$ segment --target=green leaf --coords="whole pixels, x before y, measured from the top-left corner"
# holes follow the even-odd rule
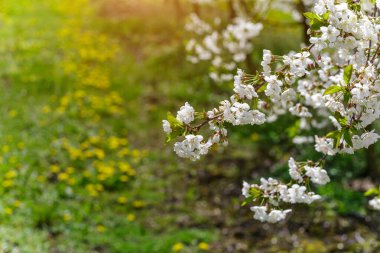
[[[310,21],[310,28],[313,30],[318,30],[323,26],[325,25],[325,22],[319,21],[321,20],[314,19]]]
[[[258,108],[258,104],[259,100],[258,98],[253,98],[251,104],[251,108],[256,109]]]
[[[303,13],[304,16],[310,20],[317,19],[317,20],[321,20],[321,19],[317,14],[310,12],[307,12]]]
[[[172,128],[176,128],[181,127],[182,129],[183,125],[176,117],[175,118],[171,112],[168,112],[167,115],[167,119],[169,122]]]
[[[341,141],[342,135],[339,131],[340,135],[339,133],[334,140],[334,147],[337,148],[339,147]]]
[[[326,135],[326,138],[330,138],[334,140],[334,147],[337,148],[339,147],[342,136],[342,134],[341,130],[336,130],[331,132]]]
[[[328,87],[325,91],[323,95],[328,95],[336,93],[340,91],[342,91],[342,87],[337,85],[333,85],[333,86]]]
[[[322,15],[323,20],[328,21],[328,20],[330,13],[331,12],[326,12],[326,13]]]
[[[344,139],[349,146],[349,147],[353,147],[352,138],[352,134],[350,130],[348,128],[345,132],[344,130]]]
[[[324,14],[322,17],[314,13],[310,12],[306,12],[302,14],[308,19],[309,19],[309,24],[311,29],[314,30],[319,30],[321,26],[323,26],[327,25],[328,22],[327,22],[329,15],[328,13]]]
[[[344,69],[344,82],[347,84],[349,84],[350,81],[352,76],[353,70],[353,65],[351,64],[347,66]]]
[[[342,116],[339,112],[335,112],[334,115],[334,116],[341,126],[343,127],[347,125],[347,118]]]
[[[268,83],[267,83],[263,85],[256,91],[259,93],[264,92],[266,90]]]
[[[335,139],[340,133],[340,131],[338,130],[334,130],[336,131],[329,132],[326,136],[326,138],[330,138]]]
[[[241,206],[244,206],[253,201],[253,197],[251,196],[247,198],[246,198],[243,202]]]
[[[166,142],[168,143],[172,140],[178,137],[182,134],[181,131],[174,131],[169,134],[167,136]]]
[[[172,113],[168,112],[167,115],[167,119],[170,124],[171,128],[172,128],[172,132],[169,134],[167,136],[166,142],[169,142],[179,136],[183,135],[186,131],[186,130],[181,122],[172,115]]]
[[[379,194],[379,190],[376,188],[372,188],[368,190],[363,194],[366,196],[375,195]]]
[[[259,189],[255,188],[251,188],[250,190],[250,194],[251,194],[253,199],[255,199],[261,196],[262,193]]]
[[[167,118],[169,122],[172,126],[173,123],[173,125],[177,123],[179,121],[173,116],[174,115],[170,112],[167,113]]]
[[[344,95],[344,103],[347,105],[351,97],[351,93],[347,90],[345,90]]]

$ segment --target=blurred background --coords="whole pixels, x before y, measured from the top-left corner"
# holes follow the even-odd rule
[[[205,17],[216,16],[228,21],[231,15],[230,1],[223,1],[214,8],[183,0],[0,0],[0,7],[0,245],[0,252],[19,253],[65,253],[100,252],[104,253],[233,252],[316,252],[380,252],[380,214],[369,209],[364,192],[380,182],[379,144],[354,156],[343,155],[328,159],[327,169],[334,182],[314,190],[325,198],[312,206],[299,205],[287,221],[276,225],[262,224],[254,220],[248,207],[241,208],[241,185],[243,180],[254,182],[263,176],[287,177],[287,159],[294,155],[298,160],[318,158],[312,144],[294,145],[291,139],[301,134],[300,122],[289,116],[280,118],[278,123],[230,129],[230,147],[213,152],[199,162],[189,162],[176,157],[161,130],[161,121],[169,110],[175,112],[187,100],[196,108],[210,109],[230,94],[232,82],[217,83],[209,77],[210,65],[206,62],[195,64],[188,62],[184,44],[194,36],[184,28],[191,12]],[[254,48],[242,67],[249,70],[255,70],[260,64],[263,49],[267,48],[278,54],[298,49],[306,41],[304,21],[292,13],[301,6],[292,0],[266,12],[263,30],[253,41]]]

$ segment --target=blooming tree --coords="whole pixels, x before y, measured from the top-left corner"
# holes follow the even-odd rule
[[[243,183],[242,193],[245,198],[244,204],[252,204],[251,209],[254,213],[254,218],[263,222],[275,223],[285,219],[291,209],[284,209],[290,204],[301,203],[310,204],[322,197],[311,191],[311,184],[323,185],[331,181],[324,167],[326,157],[343,153],[352,154],[375,143],[380,137],[370,125],[380,117],[380,103],[379,98],[380,90],[379,67],[380,43],[379,39],[380,23],[378,16],[380,1],[351,1],[317,0],[314,5],[311,12],[304,13],[309,22],[310,45],[297,53],[293,52],[282,56],[273,55],[268,49],[263,52],[262,69],[251,75],[239,69],[234,77],[234,89],[230,98],[220,102],[218,106],[206,112],[198,112],[188,103],[181,107],[176,116],[168,113],[168,119],[163,121],[163,127],[169,141],[177,138],[184,139],[174,144],[174,151],[180,157],[195,160],[208,153],[212,145],[228,145],[226,125],[258,125],[276,121],[279,115],[289,114],[299,117],[304,127],[322,129],[326,134],[322,136],[314,136],[315,150],[321,153],[321,159],[317,161],[297,161],[292,157],[288,160],[290,183],[271,178],[261,178],[259,184]],[[369,203],[373,209],[380,210],[380,187],[368,190],[367,195],[376,195]],[[199,132],[207,126],[209,132],[207,138]]]
[[[185,28],[191,35],[191,39],[186,42],[187,60],[194,64],[207,61],[210,65],[209,77],[216,82],[223,82],[233,80],[232,70],[238,67],[248,67],[252,72],[254,68],[251,59],[251,54],[254,48],[253,40],[260,35],[263,28],[263,24],[268,23],[267,15],[268,11],[273,9],[290,14],[297,23],[303,23],[302,13],[299,13],[310,7],[314,0],[259,0],[255,1],[243,0],[189,0],[197,6],[202,6],[204,9],[209,8],[217,9],[221,6],[230,8],[230,14],[228,18],[224,18],[220,16],[213,17],[208,13],[205,19],[201,18],[199,8],[196,8],[198,13],[194,12],[190,14],[187,22]]]
[[[241,65],[250,61],[249,56],[253,49],[253,45],[252,40],[259,35],[263,27],[261,23],[253,22],[250,17],[243,9],[239,1],[230,7],[233,12],[231,20],[222,20],[219,16],[209,21],[202,20],[197,13],[191,13],[185,27],[188,32],[192,34],[192,38],[186,42],[187,60],[194,64],[201,62],[210,62],[210,71],[209,76],[216,82],[230,81],[233,79],[232,70]],[[197,4],[218,5],[220,1],[203,1],[196,0]]]

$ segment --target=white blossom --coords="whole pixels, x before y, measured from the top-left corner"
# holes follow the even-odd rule
[[[268,213],[267,211],[267,207],[265,206],[254,206],[250,208],[255,213],[254,215],[254,219],[264,222],[275,223],[285,219],[287,214],[291,212],[291,210],[290,209],[284,210],[272,210],[272,211]]]
[[[374,209],[376,210],[380,210],[380,198],[378,197],[375,198],[369,201],[369,205]]]
[[[169,121],[165,120],[162,121],[163,125],[163,130],[166,134],[170,134],[172,131]]]
[[[204,137],[200,135],[194,136],[196,135],[187,135],[184,141],[180,142],[176,142],[174,145],[174,150],[179,157],[185,158],[189,158],[192,160],[196,160],[200,159],[200,156],[208,153],[208,149],[210,148],[211,144],[209,143],[202,143],[203,138]]]
[[[243,183],[242,194],[245,198],[247,198],[251,196],[249,192],[251,187],[251,185],[244,181]]]
[[[303,178],[299,170],[300,169],[296,163],[293,157],[291,157],[288,162],[289,170],[289,174],[293,180],[297,181],[299,183],[303,182]]]
[[[193,107],[187,102],[186,101],[185,105],[180,108],[180,111],[178,111],[177,116],[176,118],[182,123],[188,124],[192,122],[194,119],[194,114],[195,112]]]
[[[305,166],[306,176],[308,176],[314,184],[324,185],[331,181],[326,171],[318,167]]]

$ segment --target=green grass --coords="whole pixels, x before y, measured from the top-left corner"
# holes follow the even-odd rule
[[[150,80],[141,81],[147,76],[140,68],[156,64],[159,59],[139,65],[123,48],[119,49],[122,55],[107,61],[91,60],[91,68],[98,66],[102,76],[110,79],[111,87],[100,89],[84,85],[78,73],[64,73],[62,66],[67,57],[79,67],[87,67],[88,62],[77,60],[78,56],[71,57],[81,49],[91,47],[101,54],[108,46],[92,42],[82,45],[62,40],[57,35],[57,31],[68,25],[71,17],[79,29],[90,33],[90,39],[95,41],[98,35],[108,36],[108,43],[114,43],[117,39],[88,24],[90,20],[83,21],[81,17],[70,13],[70,1],[41,1],[34,3],[27,1],[4,1],[4,26],[0,32],[3,39],[1,50],[6,57],[2,58],[0,107],[3,118],[0,127],[0,139],[1,155],[0,176],[3,183],[0,190],[3,196],[0,201],[1,233],[0,245],[5,252],[100,252],[170,252],[174,244],[182,243],[193,253],[199,242],[212,242],[216,235],[213,229],[179,228],[173,220],[162,217],[159,211],[166,197],[160,187],[166,184],[164,179],[154,179],[154,155],[149,152],[142,156],[138,148],[145,149],[148,138],[140,139],[139,136],[152,134],[144,130],[136,135],[132,132],[147,123],[141,118],[141,114],[149,114],[158,108],[140,105],[144,89],[153,89],[149,84],[162,70],[149,74]],[[103,181],[98,179],[94,167],[102,162],[116,166],[120,162],[131,164],[136,174],[123,183],[120,175],[113,175]],[[70,152],[93,136],[100,136],[100,143],[92,144],[89,149],[100,148],[106,153],[104,159],[93,158],[73,158]],[[129,154],[120,158],[115,153],[124,149],[109,149],[109,138],[114,136],[129,142],[124,148]],[[85,187],[89,184],[101,184],[104,189],[94,197]],[[95,23],[100,21],[86,10],[77,10]],[[85,98],[74,98],[77,91],[83,91]],[[69,142],[70,147],[65,149],[62,145],[63,138]],[[83,104],[83,99],[94,98],[91,104]],[[52,172],[51,166],[58,166],[61,172]],[[115,102],[112,93],[121,97],[121,101]],[[120,197],[126,198],[126,203],[118,203]],[[69,175],[68,167],[72,167],[76,170]],[[80,40],[82,35],[78,33],[74,39]],[[88,115],[81,115],[84,110],[89,110]],[[60,8],[68,6],[65,14]],[[95,174],[88,178],[85,173]],[[65,102],[64,110],[58,112]],[[136,158],[134,151],[139,152]],[[111,110],[114,105],[116,112]],[[167,52],[172,55],[177,52]],[[72,185],[70,180],[76,180]],[[16,174],[12,176],[9,171]]]

